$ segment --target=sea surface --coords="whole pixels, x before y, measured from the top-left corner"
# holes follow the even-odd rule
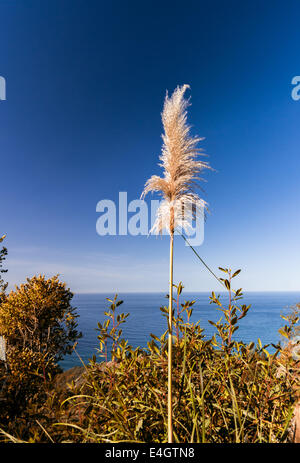
[[[256,341],[259,337],[263,344],[275,343],[280,340],[278,329],[286,323],[280,316],[290,313],[290,307],[300,301],[300,292],[248,292],[239,303],[252,304],[246,317],[239,322],[240,327],[235,334],[235,339],[241,340],[245,342]],[[124,338],[134,347],[146,347],[152,333],[159,337],[167,329],[166,320],[161,314],[160,307],[169,305],[164,293],[121,293],[117,297],[125,302],[117,308],[118,313],[130,313],[126,323],[122,325]],[[71,304],[77,308],[78,317],[78,329],[83,333],[83,337],[79,340],[76,349],[77,353],[66,356],[61,365],[64,370],[77,365],[82,365],[82,361],[87,363],[94,354],[101,361],[98,351],[99,345],[97,327],[98,322],[103,322],[105,318],[104,313],[108,308],[110,303],[105,299],[113,295],[101,293],[102,294],[75,294]],[[182,295],[180,302],[187,300],[196,300],[191,321],[200,321],[201,326],[205,331],[206,336],[210,337],[214,332],[214,327],[209,324],[208,320],[217,321],[223,314],[217,310],[215,304],[210,304],[209,297],[211,293],[186,293]],[[226,302],[226,295],[221,293],[221,300]]]

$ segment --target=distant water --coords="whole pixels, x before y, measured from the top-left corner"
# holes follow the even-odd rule
[[[252,305],[246,317],[240,321],[240,327],[235,334],[235,338],[246,342],[255,341],[260,338],[263,344],[274,343],[281,339],[278,330],[285,323],[279,315],[289,313],[289,307],[300,301],[300,292],[248,292],[240,302]],[[122,325],[124,338],[134,347],[140,346],[145,348],[150,338],[150,333],[160,336],[166,329],[166,319],[161,315],[160,307],[169,304],[164,293],[124,293],[119,295],[118,299],[122,299],[124,303],[117,309],[119,312],[130,313],[126,323]],[[104,311],[108,308],[109,304],[105,297],[111,298],[112,294],[79,294],[74,296],[72,304],[77,307],[79,316],[78,323],[78,329],[83,333],[76,350],[86,364],[93,354],[97,355],[98,342],[96,329],[98,322],[104,322]],[[209,304],[209,297],[211,293],[201,293],[183,293],[181,300],[196,300],[192,321],[200,321],[201,327],[205,329],[206,336],[213,335],[214,329],[207,320],[217,321],[222,314],[217,310],[213,304]],[[75,353],[61,361],[61,366],[65,369],[82,364]],[[222,294],[222,300],[226,301],[226,296]]]

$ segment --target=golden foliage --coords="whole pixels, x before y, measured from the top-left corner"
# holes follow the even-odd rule
[[[59,281],[58,275],[46,280],[44,274],[27,279],[27,282],[17,287],[15,291],[11,291],[5,300],[0,306],[0,334],[5,336],[9,346],[14,346],[22,349],[28,348],[36,352],[46,352],[49,356],[53,355],[58,359],[64,354],[70,352],[73,342],[80,336],[76,329],[76,316],[70,302],[73,295],[67,287],[66,289],[66,284]]]

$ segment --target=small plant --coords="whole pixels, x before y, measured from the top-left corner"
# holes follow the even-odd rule
[[[7,249],[6,247],[2,247],[0,250],[0,304],[4,301],[6,289],[7,289],[8,284],[3,280],[2,275],[3,274],[7,272],[7,271],[8,270],[3,268],[3,263],[7,256]],[[0,242],[1,244],[4,240],[6,236],[7,235],[2,235],[4,236],[0,237]]]
[[[232,337],[235,331],[239,329],[238,322],[247,315],[247,313],[251,306],[243,304],[240,308],[237,303],[243,296],[242,289],[234,290],[232,288],[232,279],[236,277],[242,270],[233,271],[230,269],[219,267],[220,270],[226,274],[226,278],[219,278],[228,292],[228,306],[226,309],[220,299],[220,295],[216,296],[215,292],[213,292],[209,302],[215,304],[217,309],[223,313],[225,319],[225,323],[222,323],[222,319],[215,323],[209,319],[209,323],[217,328],[218,333],[222,341],[222,348],[229,352],[234,345]]]
[[[124,323],[129,315],[129,313],[125,314],[124,313],[116,314],[116,309],[124,302],[121,300],[117,300],[117,295],[116,293],[113,300],[107,298],[107,301],[111,302],[111,304],[108,311],[104,312],[104,314],[107,318],[103,324],[99,323],[97,331],[101,332],[98,337],[100,343],[100,347],[99,349],[100,355],[104,356],[106,363],[108,360],[108,341],[111,341],[112,345],[110,355],[111,359],[115,361],[116,355],[116,350],[120,339],[122,335],[122,329],[120,329],[120,325]]]

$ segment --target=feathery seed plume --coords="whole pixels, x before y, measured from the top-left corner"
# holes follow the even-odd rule
[[[162,136],[163,140],[162,152],[159,165],[163,167],[164,171],[163,177],[154,175],[146,182],[144,190],[142,194],[143,199],[148,192],[158,192],[162,195],[163,199],[157,212],[156,220],[150,232],[157,233],[161,233],[165,229],[172,234],[177,227],[181,227],[186,231],[192,227],[192,220],[207,208],[207,203],[196,194],[197,181],[201,180],[200,173],[203,169],[210,168],[208,163],[198,159],[202,149],[198,148],[198,143],[204,138],[194,137],[190,135],[190,127],[187,123],[187,108],[190,104],[189,99],[184,99],[184,93],[189,88],[189,84],[177,87],[170,98],[167,93],[164,104],[162,115],[162,120],[164,131]]]

